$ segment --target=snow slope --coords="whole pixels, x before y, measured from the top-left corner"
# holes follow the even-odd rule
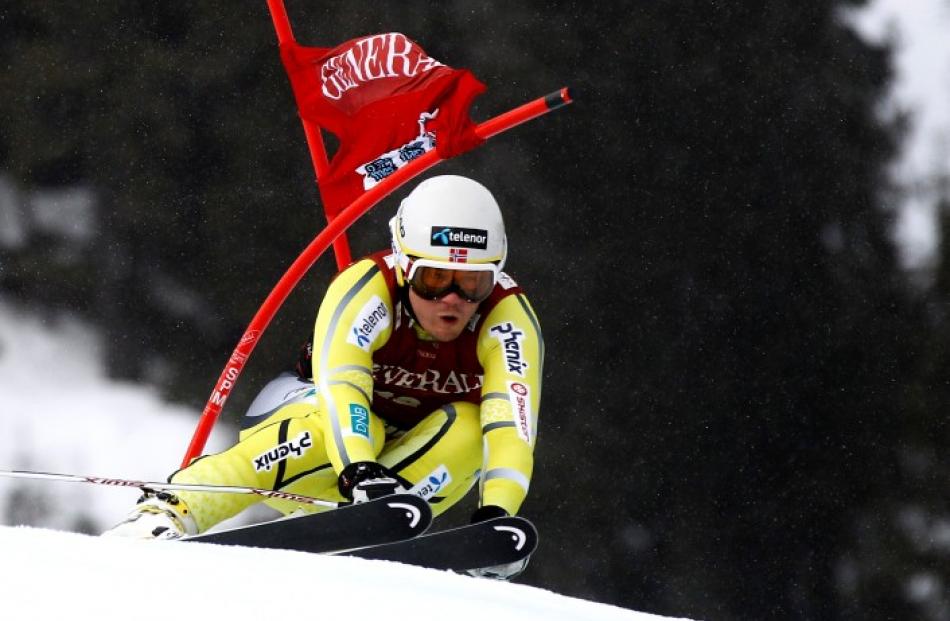
[[[493,621],[647,621],[663,618],[568,597],[524,585],[495,582],[393,563],[329,557],[296,552],[182,543],[120,540],[30,528],[0,527],[0,579],[4,618],[32,621],[74,619],[196,620],[259,621],[270,618],[343,620],[384,619],[388,621],[412,620]]]

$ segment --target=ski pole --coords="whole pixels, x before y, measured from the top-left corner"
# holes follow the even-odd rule
[[[86,483],[119,487],[132,487],[139,488],[146,492],[153,491],[187,491],[242,494],[252,494],[271,499],[285,500],[325,507],[336,508],[350,504],[324,500],[312,497],[288,492],[243,486],[234,486],[178,483],[147,482],[135,480],[79,475],[12,470],[0,470],[0,476],[12,478],[35,479]]]

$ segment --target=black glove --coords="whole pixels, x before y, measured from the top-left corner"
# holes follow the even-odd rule
[[[299,377],[305,380],[312,379],[312,338],[302,345],[299,352],[297,361],[295,365],[295,370]]]
[[[402,479],[377,462],[354,462],[345,467],[338,477],[338,489],[343,496],[355,503],[359,503],[393,494],[407,492]]]
[[[501,517],[505,517],[509,515],[507,511],[501,507],[496,505],[484,505],[476,510],[472,515],[470,522],[475,523],[482,522],[491,519]]]

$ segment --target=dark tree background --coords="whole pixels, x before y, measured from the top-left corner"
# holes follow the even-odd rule
[[[538,522],[544,541],[523,581],[564,593],[656,613],[707,619],[949,619],[948,436],[942,417],[950,401],[950,265],[941,264],[930,287],[913,287],[890,242],[885,166],[896,153],[900,128],[881,124],[874,112],[890,81],[889,51],[863,43],[839,17],[841,10],[864,2],[733,3],[717,2],[561,2],[325,3],[286,0],[297,38],[304,44],[331,45],[358,35],[396,30],[416,39],[435,59],[472,70],[490,87],[472,111],[478,121],[567,84],[575,89],[576,105],[518,128],[437,169],[471,175],[491,186],[505,209],[512,250],[509,270],[528,290],[543,323],[547,349],[537,473],[524,514]],[[310,163],[265,3],[36,2],[6,0],[0,14],[0,167],[24,194],[40,188],[87,188],[96,196],[95,240],[83,248],[34,226],[28,244],[0,250],[0,291],[25,302],[69,308],[100,322],[109,336],[112,374],[161,385],[172,398],[200,407],[242,330],[276,280],[322,225]],[[271,326],[225,412],[235,420],[260,383],[291,363],[335,265],[329,257],[320,261]],[[350,232],[356,255],[382,247],[395,198],[376,209]]]

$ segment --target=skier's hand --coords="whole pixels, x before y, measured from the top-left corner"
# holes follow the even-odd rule
[[[377,462],[357,462],[349,464],[340,474],[338,480],[338,487],[341,494],[348,499],[356,503],[364,502],[389,495],[406,492],[406,488],[399,477]]]
[[[299,378],[305,380],[312,380],[313,373],[312,370],[312,352],[313,344],[311,339],[302,345],[298,355],[298,359],[295,365],[295,370]]]

